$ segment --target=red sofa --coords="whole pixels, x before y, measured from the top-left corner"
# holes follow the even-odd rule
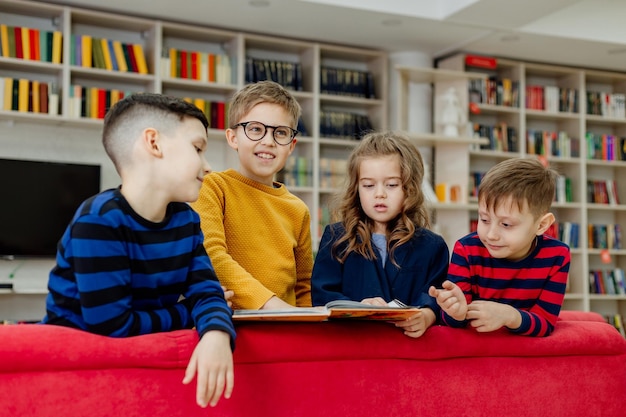
[[[479,334],[471,329],[456,329],[434,326],[420,339],[408,338],[390,324],[377,322],[278,323],[274,322],[237,323],[238,336],[235,357],[235,390],[230,400],[222,399],[216,408],[202,409],[195,404],[195,382],[186,386],[181,383],[185,367],[198,337],[193,330],[185,330],[121,339],[115,339],[50,325],[0,325],[0,416],[91,416],[131,417],[136,416],[285,416],[368,416],[372,415],[445,416],[624,416],[622,398],[626,388],[626,340],[597,314],[564,312],[553,334],[545,339],[512,335],[505,331]]]

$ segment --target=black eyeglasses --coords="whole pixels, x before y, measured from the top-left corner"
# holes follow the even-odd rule
[[[247,138],[253,141],[259,141],[265,137],[268,128],[272,129],[273,140],[280,145],[289,145],[294,139],[299,132],[298,131],[287,126],[274,126],[266,125],[260,122],[254,121],[247,122],[242,122],[232,126],[232,130],[241,125]]]

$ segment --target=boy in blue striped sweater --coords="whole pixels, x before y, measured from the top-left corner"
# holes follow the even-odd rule
[[[204,249],[199,217],[186,203],[197,199],[204,176],[211,171],[205,156],[208,122],[201,110],[182,100],[161,95],[144,93],[128,96],[111,108],[105,117],[103,131],[103,144],[123,182],[120,187],[104,191],[83,202],[59,242],[55,266],[50,273],[44,323],[66,326],[114,337],[122,337],[196,327],[200,338],[185,372],[183,383],[190,383],[197,373],[197,403],[203,407],[215,405],[223,394],[226,399],[230,397],[234,381],[232,352],[235,336],[230,310],[209,258]]]

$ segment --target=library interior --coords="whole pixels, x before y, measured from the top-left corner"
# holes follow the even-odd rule
[[[571,260],[561,313],[553,334],[542,339],[497,332],[488,335],[435,326],[413,341],[382,322],[360,320],[312,323],[268,319],[236,322],[235,394],[215,407],[216,415],[358,415],[378,409],[421,415],[555,415],[622,416],[622,407],[608,395],[596,393],[612,382],[621,393],[626,389],[626,243],[622,243],[626,219],[626,2],[611,0],[411,0],[237,0],[221,1],[115,0],[0,0],[0,340],[9,341],[0,348],[0,386],[15,393],[15,399],[0,399],[0,415],[78,415],[90,407],[101,409],[93,415],[212,415],[195,404],[194,386],[179,384],[197,337],[189,330],[116,341],[64,329],[57,333],[36,324],[45,316],[49,273],[54,266],[58,242],[82,200],[121,183],[115,168],[101,145],[103,120],[109,108],[131,93],[150,92],[180,97],[202,109],[209,122],[206,158],[214,172],[239,167],[238,156],[225,140],[231,96],[248,84],[271,79],[286,88],[302,106],[296,145],[276,179],[308,206],[314,257],[326,226],[334,221],[330,208],[348,175],[348,157],[367,131],[396,131],[404,133],[422,153],[426,173],[423,189],[433,232],[443,237],[451,254],[457,240],[478,228],[478,187],[487,170],[510,158],[538,159],[558,173],[551,210],[556,221],[545,233],[569,246]],[[444,412],[435,406],[451,390],[462,393]],[[292,383],[307,374],[318,384],[316,388]],[[558,378],[566,376],[573,386],[564,393]],[[114,400],[93,399],[97,389]],[[67,390],[86,401],[68,400]],[[491,396],[480,383],[495,385]]]

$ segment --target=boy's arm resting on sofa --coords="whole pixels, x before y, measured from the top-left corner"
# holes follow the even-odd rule
[[[230,398],[234,384],[234,373],[233,358],[230,343],[231,337],[227,332],[212,330],[204,334],[196,346],[188,363],[183,380],[183,384],[189,384],[197,374],[196,402],[202,407],[215,406],[223,394],[226,399]]]

